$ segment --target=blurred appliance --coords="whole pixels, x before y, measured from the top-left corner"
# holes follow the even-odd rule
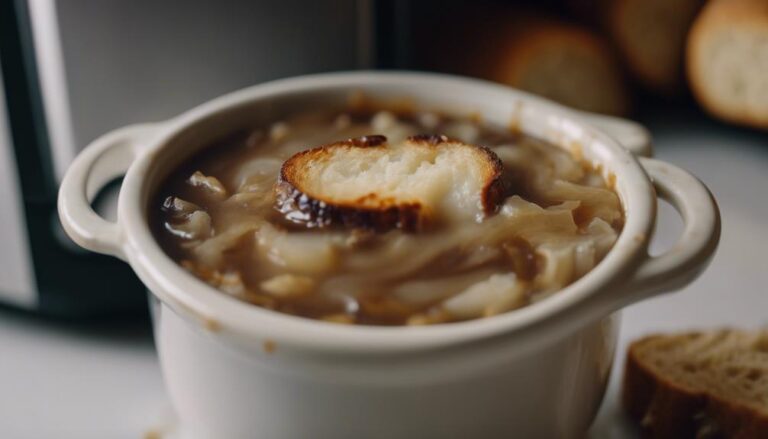
[[[72,316],[111,312],[133,311],[145,307],[143,288],[127,266],[119,261],[79,250],[63,233],[55,213],[56,188],[66,168],[79,151],[93,139],[114,128],[135,122],[162,120],[223,93],[271,79],[321,71],[394,66],[394,54],[405,40],[398,28],[404,0],[227,0],[215,2],[200,0],[66,0],[3,0],[0,4],[0,59],[3,86],[0,90],[0,292],[0,302],[47,314]],[[95,200],[94,207],[108,216],[118,184]]]

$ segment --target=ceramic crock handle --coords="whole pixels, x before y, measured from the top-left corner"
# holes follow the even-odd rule
[[[663,292],[668,292],[681,288],[691,282],[705,269],[719,242],[721,224],[718,206],[709,191],[696,177],[673,165],[662,161],[646,158],[640,158],[640,162],[650,177],[659,197],[668,201],[682,217],[684,228],[682,234],[675,245],[667,252],[658,256],[649,256],[638,267],[626,286],[630,301],[636,301]]]
[[[89,250],[118,257],[124,260],[121,231],[117,223],[108,221],[97,214],[91,206],[92,200],[105,185],[116,178],[124,175],[137,156],[143,140],[156,131],[157,124],[139,124],[125,127],[111,132],[95,140],[79,154],[68,169],[59,190],[58,203],[59,216],[65,231],[77,244]]]
[[[599,129],[617,141],[634,155],[640,157],[649,157],[653,156],[652,138],[647,129],[638,123],[616,117],[584,112],[579,114],[587,123]]]

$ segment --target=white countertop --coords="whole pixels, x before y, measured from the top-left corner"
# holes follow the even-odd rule
[[[0,437],[20,439],[39,439],[140,438],[167,418],[170,409],[163,388],[150,330],[142,322],[108,322],[97,324],[65,324],[46,321],[0,308]],[[749,328],[768,325],[768,261],[768,135],[720,126],[695,116],[662,121],[650,125],[656,140],[656,156],[695,172],[712,190],[720,204],[723,218],[722,242],[709,270],[683,292],[656,298],[628,308],[624,311],[618,357],[606,399],[590,434],[593,438],[632,438],[637,436],[621,415],[618,403],[618,387],[627,341],[649,332],[731,325]],[[663,206],[654,248],[668,248],[681,228],[679,222],[668,206]]]

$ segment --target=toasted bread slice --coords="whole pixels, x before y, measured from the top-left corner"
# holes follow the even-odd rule
[[[768,438],[768,330],[749,332],[733,330],[706,331],[671,335],[656,335],[647,337],[633,343],[629,349],[624,380],[623,403],[627,413],[639,423],[649,438]]]
[[[648,89],[663,95],[676,95],[683,91],[683,58],[686,35],[704,0],[609,0],[605,8],[608,31],[628,69],[637,80]]]
[[[687,74],[694,95],[706,110],[714,116],[730,122],[768,130],[768,0],[713,0],[708,2],[694,23],[688,38],[687,53]]]
[[[334,143],[295,154],[283,164],[276,189],[276,207],[288,220],[312,227],[323,227],[333,225],[382,231],[398,228],[408,231],[420,231],[439,222],[449,222],[468,218],[477,219],[495,211],[503,196],[502,179],[502,164],[499,158],[488,149],[452,140],[444,136],[424,135],[408,137],[404,142],[389,144],[385,136],[374,135]]]
[[[627,114],[629,107],[629,95],[619,66],[607,42],[594,32],[581,27],[552,20],[526,20],[525,23],[508,23],[505,27],[513,28],[500,30],[498,35],[486,44],[497,44],[501,47],[498,56],[490,65],[486,75],[489,79],[516,87],[554,100],[575,108],[596,112],[619,115]]]
[[[620,65],[609,40],[589,28],[545,14],[538,7],[532,10],[517,2],[487,2],[473,2],[472,8],[435,8],[420,18],[418,26],[414,26],[414,63],[423,68],[484,78],[537,94],[575,108],[608,114],[623,115],[631,111],[631,97]],[[601,9],[590,5],[588,14],[593,15]]]

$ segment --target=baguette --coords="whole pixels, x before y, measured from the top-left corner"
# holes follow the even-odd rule
[[[596,33],[584,27],[563,22],[519,7],[478,1],[473,7],[430,11],[415,27],[415,58],[421,68],[450,72],[487,79],[537,94],[578,109],[616,115],[625,115],[630,111],[631,101],[624,75],[609,43]]]
[[[627,68],[638,81],[647,88],[658,93],[670,95],[680,92],[684,82],[684,52],[686,37],[692,22],[701,7],[702,0],[610,0],[606,9],[607,17],[606,27],[624,60]]]
[[[503,197],[501,160],[488,149],[452,140],[444,136],[428,135],[411,136],[401,143],[389,144],[385,136],[374,135],[334,143],[295,154],[283,164],[276,188],[276,207],[288,220],[311,227],[324,227],[333,225],[382,231],[397,228],[407,231],[421,231],[439,222],[458,217],[476,218],[494,212]]]
[[[624,378],[622,399],[625,410],[642,428],[647,437],[660,439],[669,438],[728,438],[753,439],[768,438],[768,330],[749,332],[733,330],[719,330],[707,332],[695,332],[673,335],[651,335],[635,342],[629,348]]]
[[[569,10],[582,21],[602,30],[607,34],[620,56],[623,66],[639,84],[654,92],[665,95],[679,94],[683,89],[684,48],[686,36],[692,22],[705,0],[566,0]]]
[[[546,97],[572,107],[588,111],[624,116],[629,110],[629,95],[619,66],[610,48],[599,36],[584,28],[574,25],[548,20],[528,20],[521,25],[511,23],[507,24],[507,31],[493,38],[499,41],[487,41],[486,44],[500,44],[501,50],[488,68],[486,78]]]
[[[701,105],[712,115],[730,122],[764,129],[768,128],[768,0],[712,0],[706,6],[693,25],[687,44],[687,74],[694,95]]]

